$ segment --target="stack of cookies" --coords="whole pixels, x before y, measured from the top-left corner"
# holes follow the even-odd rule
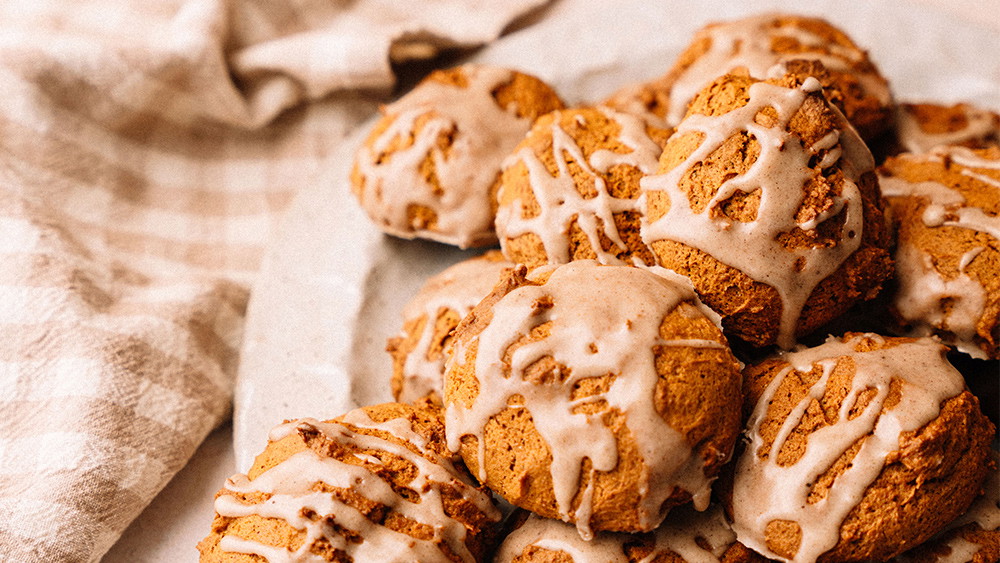
[[[294,420],[277,427],[251,471],[230,479],[218,495],[211,534],[199,545],[203,561],[792,562],[945,561],[987,563],[1000,561],[1000,486],[993,449],[997,431],[972,387],[996,386],[1000,333],[1000,116],[968,105],[896,104],[886,79],[846,34],[820,19],[772,13],[704,28],[662,78],[625,88],[600,104],[567,108],[549,85],[519,71],[472,64],[435,73],[384,111],[357,155],[350,181],[361,205],[379,227],[399,238],[425,238],[466,248],[500,246],[433,276],[403,312],[402,330],[387,343],[394,370],[384,378],[399,403],[366,407],[328,421]]]

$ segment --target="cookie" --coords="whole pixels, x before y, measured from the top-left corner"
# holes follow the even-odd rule
[[[389,403],[351,411],[338,419],[322,422],[312,419],[292,420],[273,429],[268,444],[247,474],[231,477],[217,495],[211,533],[198,545],[202,562],[279,561],[389,561],[454,562],[485,561],[502,517],[487,494],[470,484],[470,478],[454,463],[445,446],[441,410],[430,405],[416,406]]]
[[[382,116],[357,152],[351,175],[352,190],[371,220],[385,232],[403,238],[425,238],[465,248],[495,244],[494,222],[496,189],[502,161],[524,136],[537,116],[562,107],[562,102],[551,88],[538,78],[508,69],[483,65],[466,65],[448,70],[435,71],[398,101],[382,108]]]
[[[633,116],[598,107],[560,110],[541,117],[514,152],[502,173],[496,227],[502,250],[509,260],[533,267],[544,264],[560,264],[576,259],[595,259],[603,263],[653,263],[652,255],[639,238],[638,194],[640,177],[656,171],[661,148],[670,132],[650,126]]]
[[[894,256],[897,266],[897,287],[890,306],[902,329],[912,335],[935,334],[947,343],[976,358],[1000,358],[1000,258],[1000,147],[978,150],[955,147],[940,147],[924,155],[902,155],[888,159],[879,170],[881,184],[890,204],[895,222],[898,226],[897,245]]]
[[[445,350],[450,343],[452,332],[462,318],[489,293],[500,279],[503,271],[514,266],[497,251],[489,251],[485,255],[460,262],[429,278],[414,298],[404,307],[402,331],[388,341],[387,350],[394,360],[391,384],[393,396],[398,402],[409,402],[427,397],[440,405],[445,359]]]
[[[687,507],[681,507],[671,512],[665,522],[653,532],[634,534],[606,532],[598,534],[590,541],[582,540],[574,527],[560,521],[522,513],[515,528],[501,543],[494,563],[696,563],[704,561],[717,561],[721,563],[764,563],[764,559],[734,541],[735,536],[718,506],[714,506],[707,511],[699,513]]]
[[[719,328],[702,312],[692,290],[642,268],[604,265],[582,259],[560,266],[535,269],[529,279],[521,265],[463,320],[457,328],[445,379],[446,424],[449,448],[460,453],[473,474],[510,503],[543,516],[574,523],[584,538],[596,531],[650,531],[658,525],[669,508],[693,500],[701,508],[707,506],[711,482],[730,455],[739,427],[739,366]]]
[[[888,234],[871,153],[844,118],[823,98],[817,80],[791,77],[760,81],[743,74],[731,74],[718,79],[694,98],[688,114],[670,138],[661,156],[659,173],[642,179],[643,221],[641,238],[655,253],[658,264],[690,278],[701,299],[721,315],[726,332],[758,347],[776,343],[787,349],[800,337],[847,311],[853,304],[873,297],[892,272]]]
[[[739,541],[767,557],[798,562],[884,561],[930,538],[970,507],[992,465],[990,444],[996,429],[981,413],[977,398],[967,391],[960,373],[945,360],[946,347],[932,339],[889,338],[870,334],[850,334],[841,339],[832,338],[820,346],[780,355],[744,370],[744,388],[750,416],[746,432],[749,442],[736,461],[729,504],[733,527]]]
[[[750,17],[730,22],[711,24],[697,32],[689,45],[666,74],[648,83],[625,87],[604,103],[622,111],[632,112],[664,127],[678,124],[685,115],[688,105],[700,91],[718,77],[741,68],[760,80],[789,73],[801,77],[814,76],[819,80],[827,96],[847,117],[864,139],[872,139],[890,127],[892,119],[892,100],[888,83],[868,57],[845,33],[822,19],[774,13]]]

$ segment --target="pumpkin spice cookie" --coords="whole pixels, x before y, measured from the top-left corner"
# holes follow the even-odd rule
[[[357,154],[351,176],[352,189],[367,214],[386,233],[405,238],[425,238],[465,248],[494,244],[497,240],[494,231],[495,195],[501,163],[526,133],[537,116],[562,107],[562,102],[550,87],[535,77],[508,69],[481,65],[467,65],[433,73],[398,101],[382,108],[383,117],[376,124]]]
[[[597,531],[650,531],[660,523],[669,508],[693,500],[701,509],[707,506],[711,483],[729,456],[739,428],[739,366],[719,328],[704,314],[690,289],[642,268],[602,265],[582,259],[557,267],[538,268],[527,278],[521,265],[466,317],[457,328],[445,379],[446,426],[450,449],[459,451],[473,475],[510,503],[544,516],[574,523],[584,538]]]
[[[659,173],[641,180],[643,208],[642,240],[653,250],[659,265],[690,278],[701,299],[721,315],[726,332],[757,346],[776,344],[789,349],[797,339],[845,312],[855,303],[873,297],[892,272],[888,249],[889,239],[870,152],[849,124],[822,96],[817,80],[788,77],[761,82],[740,73],[719,78],[696,97],[688,114],[662,151]]]
[[[470,479],[453,461],[444,444],[444,429],[439,408],[427,405],[415,406],[391,403],[354,410],[326,423],[311,419],[292,420],[272,430],[267,447],[247,474],[231,477],[215,499],[216,514],[210,534],[198,545],[202,562],[309,561],[459,562],[486,561],[502,517],[488,494],[469,484]]]
[[[658,159],[669,132],[646,124],[633,116],[598,107],[562,110],[540,117],[505,166],[502,175],[496,226],[502,249],[509,260],[533,267],[544,264],[559,264],[578,259],[596,259],[603,263],[653,263],[652,255],[639,238],[637,201],[640,177],[656,171]]]
[[[914,335],[934,334],[960,350],[977,358],[1000,358],[1000,262],[1000,147],[978,150],[955,147],[940,147],[924,155],[905,155],[889,158],[879,171],[883,192],[888,198],[898,230],[897,248],[894,255],[897,266],[897,287],[890,308],[903,329]]]
[[[966,388],[961,374],[944,359],[947,348],[934,339],[885,338],[871,334],[851,334],[816,347],[780,355],[743,371],[747,410],[751,412],[746,431],[749,443],[737,459],[727,506],[739,541],[765,556],[798,563],[884,561],[932,537],[970,507],[993,464],[990,444],[996,430],[980,411],[978,400]]]
[[[634,113],[662,126],[674,126],[680,122],[697,93],[718,77],[741,68],[759,80],[789,74],[801,77],[814,76],[819,80],[827,96],[847,117],[864,139],[872,139],[889,128],[892,118],[892,101],[887,82],[867,56],[846,34],[822,19],[782,14],[764,14],[730,22],[711,24],[696,33],[692,41],[665,75],[648,83],[625,87],[604,103],[622,111]]]
[[[460,262],[428,279],[418,293],[403,309],[403,325],[401,333],[388,341],[387,350],[393,358],[393,370],[391,382],[393,397],[400,402],[410,402],[425,397],[440,404],[445,360],[445,351],[451,340],[451,334],[462,318],[492,290],[505,270],[515,266],[496,251],[489,251],[485,255]]]

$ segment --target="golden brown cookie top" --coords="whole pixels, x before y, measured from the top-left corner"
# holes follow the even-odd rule
[[[733,526],[741,542],[766,556],[799,562],[885,560],[926,539],[964,511],[979,490],[989,464],[989,445],[994,429],[979,411],[976,399],[966,391],[962,375],[945,360],[946,348],[934,339],[886,338],[871,334],[851,334],[813,348],[786,353],[744,371],[749,419],[747,425],[748,445],[736,464],[731,503]]]
[[[307,419],[289,421],[271,431],[268,446],[248,473],[230,478],[215,500],[217,515],[212,534],[199,545],[204,561],[212,561],[229,554],[251,554],[277,561],[307,556],[330,561],[414,561],[470,562],[484,560],[487,544],[501,518],[488,495],[466,482],[468,478],[453,464],[443,445],[444,430],[439,409],[429,406],[386,404],[358,409],[330,422]]]
[[[473,437],[478,447],[462,447],[462,454],[473,473],[514,504],[577,524],[583,536],[600,529],[637,531],[653,529],[663,517],[669,501],[681,491],[702,506],[707,504],[710,484],[730,449],[739,425],[734,399],[738,399],[737,364],[719,330],[701,311],[691,290],[641,268],[600,265],[592,261],[576,261],[557,267],[539,268],[527,279],[522,268],[505,281],[459,325],[445,381],[446,423],[450,449],[457,451]],[[521,459],[512,459],[512,465],[497,464],[495,475],[490,460],[519,455],[523,431],[506,433],[498,416],[511,407],[531,418],[531,431],[540,434],[542,451],[523,452],[525,458],[538,459],[519,476]],[[605,505],[618,486],[635,500],[630,506]],[[522,494],[523,487],[548,483],[535,494]],[[493,450],[492,430],[500,435]]]
[[[598,534],[590,541],[583,540],[573,526],[560,521],[532,515],[525,517],[500,545],[494,563],[637,563],[651,561],[662,563],[693,563],[703,561],[736,562],[727,552],[736,539],[719,506],[714,506],[703,512],[696,512],[688,506],[674,509],[663,524],[653,532],[638,534],[627,534],[607,532]]]
[[[718,77],[742,68],[755,78],[762,79],[789,74],[802,77],[813,76],[820,81],[830,99],[848,118],[866,139],[872,138],[888,127],[891,117],[891,96],[887,83],[863,51],[843,32],[822,19],[783,14],[770,13],[728,22],[711,24],[700,30],[666,75],[647,84],[625,88],[605,102],[623,111],[633,112],[663,126],[676,125],[684,116],[688,106],[698,92]]]
[[[895,136],[901,152],[924,153],[938,146],[945,145],[965,146],[971,148],[986,148],[990,146],[1000,146],[1000,114],[985,109],[962,103],[949,106],[926,103],[904,103],[897,106],[895,117]]]
[[[794,344],[796,330],[805,305],[818,285],[839,269],[861,246],[887,246],[886,231],[874,183],[872,154],[845,120],[822,96],[817,80],[789,77],[761,82],[742,73],[721,77],[695,97],[686,116],[661,154],[659,174],[641,180],[646,215],[641,237],[648,246],[664,240],[690,247],[758,282],[772,287],[780,298],[780,324],[768,334],[736,333],[760,345],[775,342],[787,349]],[[876,271],[871,277],[878,283],[886,274]]]
[[[898,241],[896,253],[898,289],[893,298],[894,313],[914,335],[935,334],[962,351],[979,358],[1000,358],[1000,341],[997,334],[1000,314],[1000,250],[1000,148],[974,150],[961,147],[939,147],[923,155],[906,154],[889,158],[879,170],[883,193],[888,197],[898,229]]]
[[[649,126],[636,117],[601,107],[560,110],[540,117],[508,161],[502,175],[496,224],[498,236],[505,255],[513,261],[535,266],[547,263],[558,264],[581,258],[592,258],[605,263],[631,263],[632,257],[651,261],[651,257],[635,236],[631,238],[619,229],[615,214],[635,212],[640,177],[655,172],[662,145],[669,132]],[[540,250],[526,249],[514,241],[529,234],[539,241]]]
[[[563,105],[551,88],[535,77],[504,68],[481,65],[466,65],[452,69],[436,71],[396,102],[382,108],[383,115],[357,153],[351,177],[353,190],[366,212],[379,227],[390,234],[406,238],[420,237],[465,247],[488,245],[495,242],[493,223],[495,207],[493,201],[501,163],[529,129],[534,118]]]
[[[488,294],[499,281],[504,270],[514,267],[513,263],[506,260],[500,252],[493,250],[481,256],[459,262],[428,279],[414,298],[407,303],[403,311],[403,329],[401,334],[389,340],[387,348],[394,360],[392,385],[394,398],[401,402],[410,402],[429,395],[440,401],[445,359],[445,350],[451,340],[451,332],[463,317]]]

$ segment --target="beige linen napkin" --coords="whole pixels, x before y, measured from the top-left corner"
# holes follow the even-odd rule
[[[510,20],[541,1],[282,1],[8,0],[0,4],[0,561],[93,561],[100,558],[130,522],[186,461],[207,433],[228,415],[246,301],[259,259],[280,214],[297,190],[315,179],[327,156],[351,127],[373,110],[376,100],[354,90],[386,89],[393,84],[389,58],[429,56],[440,46],[476,44],[494,39]]]

